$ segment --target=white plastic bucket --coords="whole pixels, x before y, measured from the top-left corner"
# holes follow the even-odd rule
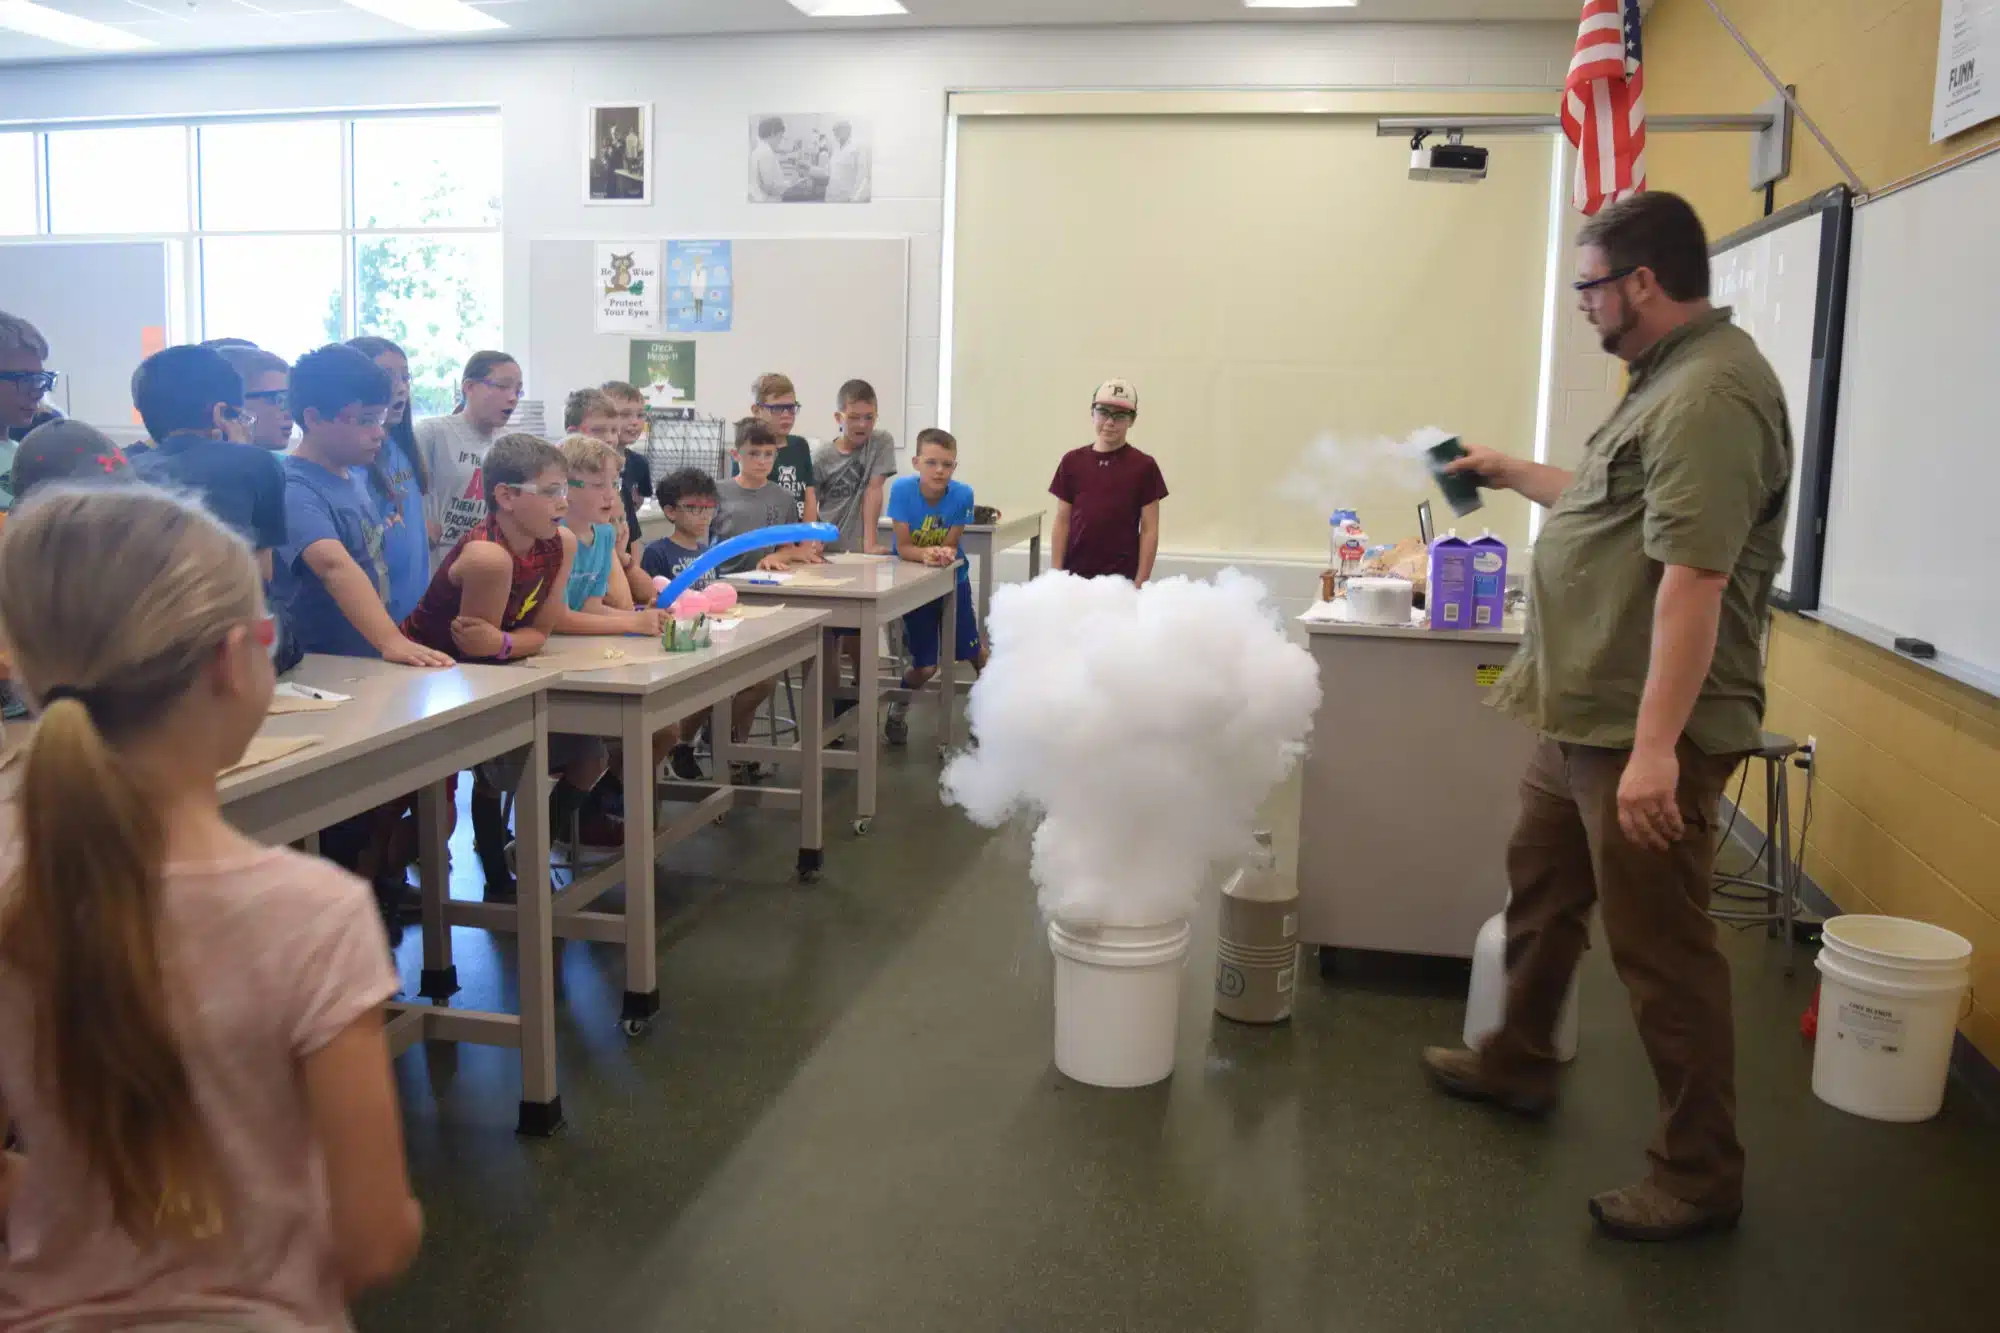
[[[1081,926],[1051,921],[1047,934],[1055,959],[1055,1063],[1061,1072],[1080,1083],[1117,1088],[1150,1085],[1170,1076],[1174,1068],[1182,972],[1192,931],[1188,921],[1145,927]]]
[[[1504,1018],[1506,991],[1505,956],[1505,911],[1485,921],[1475,940],[1465,1022],[1462,1034],[1465,1047],[1475,1049],[1501,1026]],[[1578,979],[1573,975],[1558,1020],[1554,1037],[1555,1055],[1561,1063],[1572,1062],[1577,1054],[1579,1036]]]
[[[1822,977],[1812,1087],[1820,1100],[1856,1115],[1884,1121],[1913,1122],[1929,1119],[1942,1108],[1953,1040],[1969,986],[1971,944],[1959,935],[1928,923],[1886,916],[1848,915],[1830,919],[1823,926],[1823,948],[1815,963]]]

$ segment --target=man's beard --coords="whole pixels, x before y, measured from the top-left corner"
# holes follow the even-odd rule
[[[1636,325],[1636,314],[1627,306],[1623,308],[1623,318],[1616,328],[1605,328],[1600,331],[1600,341],[1602,350],[1609,354],[1616,355],[1618,347],[1624,338]]]

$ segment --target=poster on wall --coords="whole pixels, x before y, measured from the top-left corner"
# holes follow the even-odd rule
[[[666,408],[691,404],[695,397],[697,342],[685,339],[635,339],[630,344],[629,382],[641,391],[649,408]]]
[[[667,331],[676,333],[727,332],[732,328],[734,279],[731,241],[668,241]]]
[[[594,104],[586,107],[584,166],[585,203],[595,205],[642,205],[652,203],[651,104]]]
[[[660,246],[658,242],[600,243],[595,244],[595,326],[598,333],[652,333],[662,330],[663,288],[660,271]]]
[[[1939,49],[1931,128],[1933,143],[2000,116],[2000,56],[2000,0],[1944,0],[1941,7]]]
[[[872,136],[868,122],[861,118],[829,113],[767,113],[750,117],[749,200],[754,203],[869,203],[872,198]]]

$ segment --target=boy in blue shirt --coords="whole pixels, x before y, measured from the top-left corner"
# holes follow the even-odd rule
[[[641,568],[648,578],[664,577],[671,581],[711,546],[709,532],[718,510],[718,487],[713,477],[699,468],[685,468],[669,474],[660,481],[654,495],[673,529],[646,546],[641,557]],[[694,586],[704,586],[711,579],[702,577]]]
[[[640,635],[657,637],[663,628],[661,611],[637,606],[638,586],[643,580],[647,603],[653,599],[650,579],[633,578],[619,549],[615,521],[621,510],[619,492],[621,460],[616,447],[591,435],[571,434],[560,446],[568,470],[569,504],[563,521],[577,540],[567,588],[565,613],[556,620],[556,633],[578,635]]]
[[[142,361],[131,382],[134,404],[156,446],[133,459],[135,475],[153,485],[196,493],[211,512],[250,542],[266,581],[273,575],[273,552],[286,543],[285,480],[275,455],[247,444],[250,429],[242,377],[219,352],[205,346],[171,346]]]
[[[916,438],[915,476],[899,477],[891,488],[886,511],[894,526],[892,550],[901,559],[925,565],[956,566],[957,628],[954,660],[974,663],[975,671],[982,670],[988,658],[973,607],[967,564],[959,559],[958,544],[974,513],[973,488],[952,478],[957,466],[957,441],[943,429],[928,428]],[[907,689],[918,690],[936,674],[940,657],[942,606],[933,602],[904,616],[903,627],[912,663],[902,682]],[[894,746],[907,742],[907,702],[891,704],[885,723],[885,738]]]
[[[289,403],[303,434],[295,452],[283,460],[286,535],[272,588],[305,651],[354,656],[377,656],[394,663],[422,667],[451,667],[453,657],[407,639],[388,611],[389,577],[383,546],[385,526],[360,470],[376,458],[385,437],[384,422],[392,396],[391,376],[360,350],[332,344],[301,357],[289,376]]]

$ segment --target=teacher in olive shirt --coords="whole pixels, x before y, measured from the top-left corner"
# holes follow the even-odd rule
[[[1575,473],[1477,448],[1457,465],[1490,485],[1515,490],[1549,510],[1532,556],[1525,641],[1495,693],[1494,704],[1543,733],[1522,784],[1520,817],[1508,849],[1507,996],[1504,1026],[1476,1051],[1428,1050],[1424,1064],[1443,1091],[1534,1115],[1546,1111],[1556,1094],[1553,1030],[1596,906],[1659,1087],[1660,1114],[1644,1181],[1590,1200],[1599,1227],[1618,1238],[1661,1241],[1734,1226],[1741,1212],[1744,1155],[1736,1134],[1730,976],[1708,914],[1720,795],[1732,770],[1759,744],[1765,695],[1759,642],[1781,553],[1793,448],[1781,386],[1751,338],[1709,303],[1708,245],[1699,219],[1682,198],[1653,191],[1611,205],[1581,228],[1576,292],[1605,349],[1630,365],[1627,395],[1589,442]]]

